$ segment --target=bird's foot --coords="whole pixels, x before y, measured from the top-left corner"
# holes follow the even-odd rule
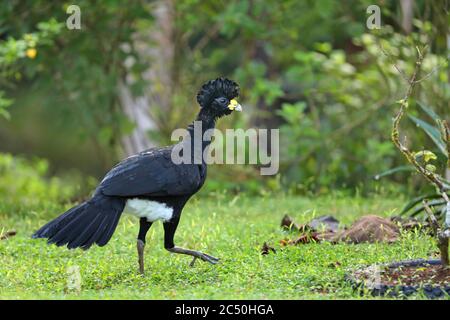
[[[203,261],[208,262],[212,264],[217,264],[219,262],[219,258],[214,257],[204,253],[203,254],[202,252],[200,257]]]
[[[186,249],[178,247],[168,248],[167,250],[174,253],[184,254],[193,256],[194,258],[190,264],[192,266],[194,265],[195,261],[197,258],[209,263],[213,264],[217,264],[219,260],[220,259],[201,252],[188,249]]]
[[[208,262],[212,264],[217,264],[219,260],[220,259],[203,253],[199,252],[200,254],[199,258],[206,262]],[[193,267],[197,258],[199,257],[195,256],[194,257],[192,261],[191,260],[190,266]]]

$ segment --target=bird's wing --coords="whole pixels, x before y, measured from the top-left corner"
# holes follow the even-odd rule
[[[125,197],[140,196],[165,196],[186,195],[194,193],[201,185],[201,177],[199,167],[196,165],[183,164],[177,165],[171,161],[171,148],[164,148],[162,149],[151,149],[126,159],[114,167],[105,177],[99,185],[98,190],[104,194],[110,196],[121,196]]]

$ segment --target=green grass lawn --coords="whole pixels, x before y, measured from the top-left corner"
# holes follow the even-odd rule
[[[254,198],[236,197],[194,198],[185,209],[175,239],[177,245],[197,249],[221,258],[219,265],[211,265],[197,260],[195,267],[189,267],[191,257],[171,254],[163,248],[163,228],[160,222],[154,224],[147,236],[145,277],[138,274],[137,267],[136,238],[138,230],[138,221],[134,217],[124,216],[110,242],[104,248],[94,247],[87,251],[66,249],[47,245],[45,240],[30,240],[32,232],[46,222],[46,218],[54,217],[68,206],[38,207],[32,210],[0,206],[0,230],[16,229],[19,235],[0,242],[0,299],[162,299],[317,299],[360,298],[343,279],[346,270],[362,265],[406,259],[430,257],[436,251],[432,239],[422,234],[407,233],[397,244],[366,244],[356,245],[317,243],[281,248],[279,242],[282,238],[293,237],[279,228],[281,219],[286,212],[300,222],[306,222],[314,216],[333,214],[346,225],[359,216],[367,214],[389,215],[398,211],[404,203],[403,199],[326,197],[314,198],[304,198],[273,195],[269,197]],[[68,266],[79,266],[82,280],[81,292],[67,292],[67,270]],[[277,254],[260,255],[260,249],[265,240],[277,248]]]

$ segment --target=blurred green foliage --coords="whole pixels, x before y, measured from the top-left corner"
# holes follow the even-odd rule
[[[198,110],[195,101],[195,93],[204,81],[219,76],[233,77],[241,86],[245,113],[240,117],[230,117],[220,123],[220,127],[256,127],[281,129],[281,171],[277,177],[260,177],[257,166],[211,166],[209,191],[222,188],[240,190],[259,194],[284,187],[295,193],[312,192],[328,192],[336,187],[371,189],[374,175],[404,163],[389,140],[393,102],[399,100],[404,84],[393,63],[407,72],[412,70],[416,45],[426,43],[431,47],[423,68],[426,73],[443,64],[448,52],[443,40],[448,32],[448,20],[438,1],[414,0],[413,32],[407,33],[401,27],[401,8],[399,2],[366,0],[341,2],[332,0],[240,1],[132,1],[126,4],[118,1],[95,2],[83,0],[76,3],[81,9],[81,31],[64,28],[69,2],[49,2],[40,0],[30,3],[14,0],[0,4],[0,61],[10,60],[14,70],[7,78],[9,88],[0,90],[0,105],[10,105],[15,98],[20,104],[9,108],[13,116],[11,124],[0,125],[0,137],[6,150],[48,157],[59,170],[75,167],[99,177],[123,156],[123,137],[132,132],[136,124],[124,114],[118,86],[131,78],[130,90],[135,97],[147,95],[148,88],[160,95],[150,103],[149,111],[156,125],[147,135],[158,144],[168,144],[173,129],[187,126]],[[446,116],[450,97],[448,70],[445,65],[423,82],[414,96]],[[366,7],[376,3],[382,8],[382,30],[366,30]],[[166,66],[153,56],[145,54],[163,48],[174,49],[165,59]],[[407,135],[420,145],[429,138],[418,133],[411,122]],[[406,183],[407,175],[400,172],[389,178],[411,188],[417,187],[417,182]],[[16,136],[25,127],[32,128],[33,142]],[[163,70],[161,79],[149,79],[146,74],[155,74],[155,65]],[[26,51],[35,48],[38,54],[27,56]],[[412,109],[411,114],[420,117],[420,111]],[[166,100],[169,106],[164,108],[160,100]],[[168,18],[160,22],[162,12]],[[67,139],[66,147],[60,140]]]
[[[52,46],[43,47],[36,57],[36,63],[23,70],[28,79],[33,80],[34,90],[45,93],[46,99],[42,104],[62,126],[66,126],[72,135],[76,135],[82,140],[90,139],[101,152],[114,153],[121,136],[131,130],[131,125],[118,106],[117,84],[124,76],[123,60],[127,56],[119,46],[130,39],[135,29],[136,20],[141,17],[151,18],[142,1],[135,1],[125,6],[118,1],[99,2],[85,1],[77,1],[76,5],[81,8],[82,30],[70,30],[64,26],[69,15],[65,12],[70,2],[59,2],[35,1],[27,3],[20,1],[12,1],[2,5],[0,20],[0,28],[9,38],[30,32],[35,26],[44,32],[58,31],[59,36]],[[39,22],[50,17],[53,24],[43,24]]]
[[[73,181],[69,184],[56,177],[48,177],[48,161],[41,159],[28,160],[9,154],[0,153],[0,192],[2,200],[2,205],[15,204],[25,207],[64,201],[74,196],[77,192],[76,185]]]
[[[415,49],[410,43],[428,42],[428,38],[414,39],[417,35],[403,36],[386,27],[379,35],[364,34],[353,40],[355,44],[360,45],[362,50],[349,57],[343,51],[327,48],[327,52],[296,52],[300,63],[288,70],[293,82],[303,85],[298,90],[304,93],[304,100],[293,104],[284,104],[279,112],[285,121],[281,127],[284,147],[285,169],[292,180],[310,182],[312,187],[356,185],[360,182],[366,182],[378,172],[387,170],[398,162],[394,145],[390,141],[388,133],[391,127],[392,102],[401,95],[406,84],[392,64],[400,65],[407,74],[412,71]],[[416,95],[428,103],[438,105],[444,111],[449,89],[444,58],[431,54],[424,61],[424,74],[430,74],[439,64],[444,67],[430,75],[429,83],[423,81],[424,89]],[[415,138],[421,137],[418,133],[410,130]]]
[[[15,38],[12,36],[8,36],[5,41],[0,41],[0,83],[1,87],[7,87],[12,85],[11,79],[17,81],[22,79],[21,69],[27,68],[28,71],[32,70],[29,63],[23,60],[29,59],[31,60],[35,59],[38,52],[38,48],[42,46],[49,46],[53,45],[53,38],[61,32],[62,24],[58,23],[55,19],[51,18],[49,21],[37,23],[36,27],[37,31],[25,34],[19,38]],[[11,117],[6,109],[11,105],[13,101],[5,97],[5,92],[0,89],[0,115],[8,119]],[[27,74],[32,75],[29,71]]]

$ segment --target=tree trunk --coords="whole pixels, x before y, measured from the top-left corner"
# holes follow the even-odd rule
[[[447,163],[448,165],[445,172],[445,177],[449,182],[450,180],[450,154],[447,155],[448,159]],[[448,54],[447,58],[450,59],[450,34],[447,34],[447,44]],[[450,67],[448,70],[448,77],[450,83]]]
[[[414,6],[414,1],[412,0],[401,0],[400,2],[402,14],[402,19],[401,24],[403,29],[407,34],[411,33],[412,29],[413,12]]]
[[[156,125],[148,113],[149,105],[145,98],[142,97],[134,98],[129,89],[124,83],[119,83],[119,95],[122,108],[127,118],[135,124],[135,128],[131,134],[122,138],[122,144],[124,152],[128,156],[135,154],[141,151],[156,146],[150,139],[148,133],[149,129],[155,129]]]
[[[148,130],[153,129],[161,130],[164,126],[164,117],[170,115],[171,110],[174,84],[174,70],[173,65],[175,51],[174,30],[174,8],[172,0],[161,0],[156,3],[152,14],[155,18],[155,24],[150,28],[136,35],[134,41],[134,45],[138,54],[142,60],[148,62],[149,68],[143,73],[142,77],[147,83],[147,89],[145,89],[143,95],[139,97],[133,97],[127,85],[132,83],[132,79],[127,79],[127,83],[123,83],[119,84],[119,91],[121,104],[124,112],[130,120],[134,122],[136,126],[132,134],[122,139],[123,149],[128,156],[148,148],[156,145],[155,141],[151,141],[148,135]]]
[[[446,267],[449,267],[449,237],[443,232],[438,235],[438,245],[440,252],[441,264]]]
[[[151,108],[160,108],[164,114],[169,114],[172,107],[172,100],[174,92],[175,82],[175,72],[174,68],[175,50],[174,22],[176,18],[174,12],[174,5],[172,0],[162,0],[157,2],[153,14],[155,18],[155,25],[142,39],[146,45],[141,52],[145,59],[151,62],[150,68],[144,73],[144,77],[150,84],[146,97]]]

